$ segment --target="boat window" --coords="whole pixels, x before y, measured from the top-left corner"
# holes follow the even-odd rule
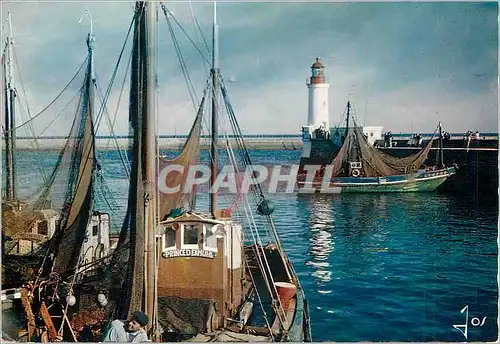
[[[97,224],[95,225],[93,225],[92,230],[92,234],[93,236],[97,236],[98,234],[99,225]]]
[[[176,245],[175,241],[176,235],[176,234],[175,230],[171,227],[167,227],[165,231],[165,247],[168,248],[169,248]]]
[[[48,222],[45,220],[38,223],[38,234],[44,235],[48,235]]]
[[[183,244],[188,245],[197,245],[198,243],[198,229],[199,229],[198,225],[194,224],[185,224],[184,227],[184,237]]]

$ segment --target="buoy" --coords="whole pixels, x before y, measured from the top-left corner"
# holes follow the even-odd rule
[[[76,299],[74,295],[68,295],[66,298],[66,303],[70,306],[74,306],[76,303]]]
[[[97,299],[101,304],[105,299],[106,301],[106,296],[104,294],[100,293],[101,294],[98,294]]]
[[[351,173],[353,177],[359,177],[360,175],[360,171],[357,169],[353,169]]]
[[[294,284],[286,282],[275,282],[274,284],[277,290],[278,296],[282,306],[285,312],[289,310],[289,307],[291,299],[296,296],[297,291],[297,287]]]
[[[258,205],[257,209],[257,213],[261,215],[270,215],[274,212],[275,208],[274,204],[269,200],[263,199]]]

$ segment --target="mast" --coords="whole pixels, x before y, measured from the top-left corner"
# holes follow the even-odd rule
[[[349,100],[347,103],[347,107],[346,124],[346,132],[347,132],[349,128],[349,123],[350,111],[351,105]]]
[[[346,126],[346,132],[344,140],[348,139],[349,131],[349,123],[350,111],[351,105],[349,100],[347,103]],[[348,165],[349,163],[349,158],[350,148],[349,148],[346,153],[346,159]]]
[[[8,11],[9,35],[6,40],[6,44],[4,58],[6,59],[5,70],[5,129],[6,151],[6,200],[13,201],[17,199],[15,161],[15,152],[16,148],[15,143],[16,134],[15,127],[15,103],[16,93],[14,87],[13,58],[13,34],[11,16],[10,10]]]
[[[216,11],[216,3],[214,0],[213,39],[213,53],[211,74],[212,76],[212,87],[213,91],[212,98],[212,116],[211,123],[212,121],[211,139],[212,143],[211,148],[211,176],[210,180],[213,188],[216,180],[218,168],[218,154],[217,150],[218,146],[218,108],[219,104],[218,97],[218,76],[219,72],[218,61],[218,31]],[[210,195],[210,213],[215,217],[217,206],[217,195],[213,189]]]
[[[4,131],[5,144],[6,154],[6,191],[5,198],[8,202],[12,197],[11,178],[11,158],[10,151],[11,153],[10,138],[11,133],[10,130],[10,97],[7,66],[8,52],[9,39],[8,36],[3,54],[4,83],[4,107],[5,112],[4,123],[5,130]]]
[[[145,5],[146,50],[145,63],[146,71],[145,76],[146,104],[145,108],[147,112],[144,117],[146,137],[145,140],[145,178],[144,182],[145,190],[145,222],[146,244],[145,266],[146,270],[145,291],[145,311],[151,319],[150,326],[154,326],[155,322],[154,315],[155,294],[156,248],[156,200],[156,132],[155,114],[156,106],[156,72],[155,68],[156,56],[156,40],[155,36],[156,32],[156,7],[154,1],[148,0]]]
[[[444,162],[443,145],[443,139],[442,128],[442,124],[443,123],[439,122],[439,149],[440,157],[439,155],[440,163],[441,167],[444,167]]]
[[[90,31],[87,38],[87,44],[89,53],[90,65],[90,80],[92,84],[93,85],[95,81],[94,66],[93,47],[94,41],[95,43],[95,38],[93,34],[93,22],[92,17],[88,9],[86,9],[85,12],[88,16],[90,21]]]
[[[90,21],[90,30],[86,40],[88,49],[89,59],[89,77],[87,81],[89,83],[87,88],[88,92],[88,107],[90,111],[90,116],[93,116],[94,112],[94,87],[95,83],[94,64],[93,47],[95,40],[93,33],[93,24],[92,17],[88,9],[86,9],[85,12],[88,16]]]

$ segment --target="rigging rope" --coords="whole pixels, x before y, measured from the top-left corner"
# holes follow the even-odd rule
[[[180,28],[190,42],[199,53],[200,55],[207,64],[207,65],[211,65],[209,60],[204,54],[197,46],[196,44],[187,33],[180,23],[177,20],[172,12],[168,10],[168,9],[160,0],[160,4],[165,16],[168,23],[168,16],[170,15],[176,23]]]
[[[128,180],[130,181],[130,163],[126,154],[125,153],[124,155],[122,150],[119,146],[115,133],[113,129],[113,125],[111,123],[110,117],[108,112],[105,110],[107,115],[108,123],[110,129],[110,133],[113,138],[118,152],[120,157],[120,160],[124,168]],[[102,103],[103,102],[104,104],[104,99],[102,98],[102,94],[100,88],[99,88],[96,83],[96,88],[98,91],[98,95]],[[118,107],[117,105],[117,109],[118,111]],[[121,93],[120,96],[121,98]]]
[[[178,42],[172,27],[171,23],[167,14],[167,10],[168,11],[164,5],[162,5],[163,12],[164,12],[167,23],[178,59],[179,59],[180,66],[187,85],[188,91],[189,92],[194,109],[196,110],[198,106],[198,97],[194,88],[184,59]]]
[[[61,92],[57,95],[55,99],[53,100],[39,112],[29,120],[14,128],[9,130],[8,132],[10,132],[21,128],[30,123],[44,113],[48,108],[54,104],[57,100],[68,88],[79,74],[82,69],[85,65],[86,62],[88,58],[88,56],[87,56],[80,67],[76,73],[72,78],[66,85]]]
[[[122,82],[122,86],[119,95],[117,102],[117,106],[114,115],[113,120],[110,124],[110,130],[111,130],[115,127],[117,115],[119,110],[120,105],[122,96],[124,91],[127,78],[129,76],[128,73],[131,64],[132,58],[132,53],[131,51],[129,58],[129,60],[127,64],[126,70],[124,74],[124,78]]]
[[[235,171],[238,171],[238,166],[234,152],[232,148],[229,144],[227,133],[225,133],[226,141],[226,147],[230,161],[232,164]],[[260,236],[257,240],[253,230],[255,227],[255,231],[258,237],[258,231],[254,222],[249,218],[246,205],[247,207],[248,201],[244,205],[244,211],[247,218],[250,222],[250,230],[254,242],[260,241]],[[263,312],[264,318],[269,329],[272,336],[271,326],[268,321],[267,317],[267,313],[264,308],[262,301],[258,292],[257,288],[254,288],[257,294],[258,299],[260,305]],[[260,270],[264,272],[264,265],[262,259],[254,244],[251,248],[254,250],[258,265]],[[255,287],[255,283],[252,271],[248,266],[247,260],[243,260],[247,266],[248,270]],[[267,288],[272,296],[272,291],[267,278],[264,278]],[[265,254],[263,259],[266,259]],[[245,199],[246,201],[246,195],[244,195]],[[251,207],[248,205],[249,209]]]
[[[128,31],[123,44],[109,83],[104,96],[102,95],[101,91],[96,82],[92,82],[92,84],[96,89],[99,97],[101,101],[101,106],[96,117],[96,125],[94,129],[94,134],[98,131],[102,117],[104,112],[109,116],[106,105],[109,99],[111,92],[123,54],[129,39],[137,13],[135,13],[131,22],[129,26]],[[130,180],[130,172],[128,167],[124,160],[126,159],[122,157],[122,151],[118,148],[119,153],[126,173],[129,180]],[[120,99],[122,94],[126,78],[125,76],[122,86],[122,90],[120,93]],[[116,136],[114,135],[113,126],[109,128],[116,141]],[[115,120],[119,106],[119,102],[115,114]],[[127,67],[127,72],[130,65],[128,62]],[[131,59],[130,57],[129,63]]]
[[[244,210],[248,220],[250,221],[250,231],[254,243],[259,245],[251,245],[254,252],[261,271],[264,274],[263,277],[271,297],[272,297],[274,302],[278,305],[277,315],[283,327],[286,322],[286,317],[284,309],[281,304],[275,284],[271,268],[267,259],[260,234],[257,227],[250,203],[246,194],[243,194],[244,200]],[[237,170],[238,168],[232,148],[228,145],[228,150],[233,167]],[[238,130],[237,136],[241,137],[241,132],[235,118],[232,123]],[[281,252],[281,247],[277,245],[280,254],[285,265],[286,264]],[[248,152],[245,147],[246,158],[250,160]],[[262,191],[259,187],[261,199],[263,196]],[[286,272],[290,275],[286,266],[285,266]],[[255,182],[255,178],[252,172],[252,177]],[[246,166],[251,166],[251,161],[250,163]],[[230,140],[226,140],[227,144]],[[226,101],[226,108],[228,104]],[[275,233],[275,228],[273,226],[274,231]],[[265,216],[269,218],[271,216]]]
[[[37,201],[42,200],[47,197],[48,193],[52,187],[52,186],[59,171],[60,166],[62,161],[62,155],[67,146],[67,143],[61,151],[60,150],[59,156],[60,156],[50,177],[45,179],[43,184],[35,191],[25,198],[30,199],[34,197],[38,194],[45,189],[42,195],[40,195]],[[60,112],[56,114],[53,119],[46,128],[41,131],[40,135],[42,135],[69,106],[75,98],[79,96],[82,91],[83,87],[81,87],[73,97],[65,106]]]
[[[118,68],[118,66],[122,56],[132,28],[137,15],[136,13],[133,18],[129,27],[126,37],[125,42],[120,53],[112,78],[108,86],[108,97]],[[80,71],[85,65],[90,55],[87,56],[76,74],[64,89],[53,102],[46,107],[42,112],[46,110],[69,86],[79,73]],[[43,272],[43,268],[48,257],[50,250],[51,249],[47,250],[42,264],[38,272],[37,281],[40,277]],[[66,150],[69,144],[69,139],[65,145],[62,149],[56,166],[60,165],[62,161],[63,152]],[[50,179],[52,184],[57,174],[58,168],[57,166]],[[42,196],[46,196],[48,192],[49,188],[48,187]],[[50,245],[52,246],[54,240],[50,240]],[[33,117],[33,120],[41,114],[40,112],[37,116]],[[94,133],[97,132],[97,128],[94,128]],[[91,80],[91,86],[95,85]],[[103,102],[102,106],[106,105]]]
[[[69,106],[78,96],[80,96],[84,86],[82,86],[70,100],[63,108],[63,109],[59,111],[49,123],[40,133],[38,136],[38,138],[42,136],[45,132],[59,117]],[[34,140],[38,139],[37,138],[35,135]]]
[[[100,109],[97,116],[99,118],[101,117],[103,113],[111,92],[111,89],[114,83],[119,66],[126,46],[135,21],[138,14],[136,13],[135,12],[132,20],[129,26],[125,41],[120,52],[117,62],[116,62],[114,70],[104,96],[104,100]],[[94,132],[97,132],[99,126],[100,120],[97,121],[97,127]]]
[[[207,52],[211,57],[211,52],[204,35],[198,22],[194,14],[194,12],[191,5],[191,1],[188,2],[188,3],[192,20],[195,27],[195,32],[201,36],[202,40],[204,45],[207,50]]]
[[[22,77],[20,65],[18,60],[17,49],[12,49],[14,53],[14,58],[15,64],[17,68],[17,73],[19,77],[20,82],[23,93],[28,119],[32,118],[29,106],[27,99],[26,90]],[[41,156],[36,155],[37,166],[44,182],[48,181],[45,171],[42,166],[41,160]],[[34,139],[34,143],[36,148],[36,150],[40,150],[40,145],[39,147],[37,136],[33,125],[32,126],[32,122],[28,127],[27,132],[31,134]],[[20,100],[18,100],[20,107],[24,111],[22,104]]]

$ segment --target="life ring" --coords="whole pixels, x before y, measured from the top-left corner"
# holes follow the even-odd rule
[[[352,176],[355,177],[359,177],[360,175],[360,170],[358,169],[353,169],[351,173]]]

